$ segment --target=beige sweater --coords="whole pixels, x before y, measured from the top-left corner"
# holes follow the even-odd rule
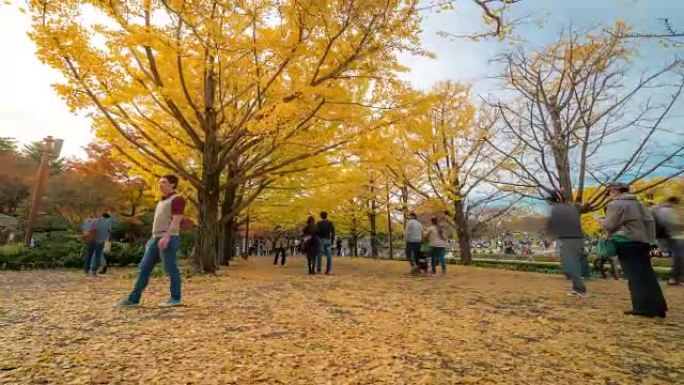
[[[424,234],[424,238],[428,243],[430,247],[446,247],[447,243],[444,239],[440,237],[438,229],[436,225],[430,225],[427,229]]]

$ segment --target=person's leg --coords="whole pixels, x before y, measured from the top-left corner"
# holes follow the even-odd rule
[[[332,264],[332,244],[330,240],[324,240],[324,252],[326,256],[326,268],[325,273],[328,274],[331,272]]]
[[[560,245],[560,254],[565,274],[569,276],[572,281],[573,291],[580,293],[586,293],[586,287],[582,278],[582,261],[581,261],[583,250],[583,239],[579,238],[564,238]]]
[[[590,268],[587,256],[582,247],[582,249],[580,258],[581,266],[581,275],[583,278],[588,280],[590,277]]]
[[[672,264],[670,282],[676,284],[682,283],[684,279],[684,240],[680,239],[670,239],[669,242],[670,253],[672,260]]]
[[[431,268],[432,274],[436,274],[436,268],[438,256],[437,252],[437,248],[433,247],[430,248],[431,262]]]
[[[83,270],[85,274],[89,274],[93,255],[95,251],[95,244],[92,242],[90,242],[86,244],[85,249],[86,256],[84,265]]]
[[[100,259],[100,268],[98,272],[99,274],[103,274],[106,273],[108,267],[106,258],[104,254],[105,253],[103,253]]]
[[[133,291],[130,294],[128,300],[134,303],[139,303],[142,293],[148,284],[150,275],[159,255],[159,250],[157,245],[158,239],[150,239],[146,246],[145,253],[139,265],[139,271]]]
[[[278,261],[279,254],[278,250],[280,249],[275,249],[274,255],[275,254],[273,265],[277,265]]]
[[[281,265],[285,265],[286,261],[286,249],[284,248],[280,248],[281,256]]]
[[[412,242],[411,245],[411,255],[413,264],[415,268],[419,268],[418,264],[421,252],[420,253],[421,243],[419,242]]]
[[[165,270],[169,276],[170,282],[170,288],[171,300],[180,301],[181,297],[181,279],[179,270],[177,264],[177,257],[176,257],[179,246],[179,236],[171,236],[166,249],[160,249],[161,258],[163,262]]]
[[[322,263],[323,247],[322,240],[318,239],[318,250],[316,256],[316,271],[321,274],[322,267]]]
[[[660,286],[648,255],[650,251],[650,245],[643,243],[638,243],[635,248],[640,255],[633,264],[635,267],[637,279],[636,283],[639,295],[637,296],[638,304],[637,310],[646,314],[655,316],[664,315],[667,310],[667,305]]]
[[[309,254],[307,254],[307,261],[309,274],[314,274],[315,272],[315,263],[316,255],[311,253]]]
[[[442,273],[445,274],[446,272],[446,262],[445,260],[446,248],[438,248],[438,252],[439,262],[442,268]]]
[[[410,264],[411,268],[415,267],[414,266],[414,262],[412,256],[413,249],[411,243],[412,242],[406,242],[405,251],[405,256],[407,260]]]
[[[594,261],[593,263],[596,274],[600,276],[601,278],[605,279],[607,278],[605,270],[603,258],[601,257],[597,257]]]
[[[100,261],[103,255],[104,246],[104,242],[97,242],[99,243],[95,243],[94,249],[94,253],[91,262],[91,266],[90,270],[92,274],[97,274],[98,269],[100,265]]]
[[[634,270],[632,266],[632,261],[634,256],[632,251],[627,243],[619,242],[615,242],[616,250],[619,262],[625,278],[627,280],[628,288],[630,294],[630,298],[632,305],[632,311],[636,311],[635,293],[637,289],[635,286],[636,278],[634,275]]]
[[[629,243],[616,243],[619,260],[628,283],[632,305],[632,312],[636,314],[657,316],[655,315],[664,315],[667,308],[663,295],[654,272],[651,266],[648,257],[650,246],[647,244],[629,242]]]

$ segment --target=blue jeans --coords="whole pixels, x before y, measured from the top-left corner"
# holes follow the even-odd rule
[[[561,264],[564,272],[572,281],[572,285],[573,291],[580,293],[586,293],[587,291],[584,281],[582,277],[583,263],[582,263],[584,239],[582,238],[559,238],[558,241],[561,260]]]
[[[322,269],[322,256],[324,252],[326,256],[326,274],[330,273],[332,265],[332,242],[330,239],[322,238],[321,237],[320,242],[321,246],[317,255],[316,264],[317,268],[317,272],[320,273]]]
[[[84,270],[84,273],[93,272],[91,273],[96,273],[98,269],[100,261],[102,258],[104,247],[104,242],[91,242],[87,244],[87,253],[83,270]]]
[[[141,296],[148,283],[152,271],[156,263],[160,256],[164,265],[164,267],[170,279],[170,290],[172,299],[177,300],[181,300],[181,279],[179,270],[177,265],[176,256],[179,246],[179,236],[171,236],[168,245],[166,249],[160,249],[157,244],[161,238],[151,238],[147,243],[144,255],[139,266],[139,273],[133,290],[129,296],[129,300],[136,303],[140,301]]]
[[[438,263],[442,266],[442,273],[446,273],[445,251],[445,247],[431,247],[430,249],[431,259],[432,273],[436,275],[436,267]]]

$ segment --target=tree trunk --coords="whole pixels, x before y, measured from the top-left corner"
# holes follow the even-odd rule
[[[387,189],[387,218],[388,230],[389,252],[389,259],[393,259],[393,252],[394,254],[393,245],[393,236],[391,216],[390,192],[389,186],[388,184]]]
[[[351,231],[350,242],[350,251],[354,257],[358,257],[358,237],[359,239],[358,230],[358,225],[356,216],[353,216],[352,221]]]
[[[221,208],[221,237],[219,257],[221,265],[229,265],[229,260],[234,257],[235,243],[235,234],[234,234],[236,225],[235,214],[231,214],[231,212],[234,208],[235,204],[237,187],[235,186],[225,190],[224,197]],[[230,170],[228,176],[230,178]]]
[[[377,215],[375,213],[375,202],[374,199],[371,203],[371,211],[369,214],[370,235],[371,257],[378,257],[377,239],[376,219]]]
[[[458,240],[460,257],[463,264],[468,265],[472,263],[472,258],[470,244],[470,232],[464,208],[463,200],[454,201],[454,221],[456,225]]]
[[[208,186],[205,191],[200,194],[199,203],[199,229],[196,244],[196,263],[200,270],[206,273],[214,273],[217,269],[217,248],[219,196],[216,189],[210,190]],[[218,178],[216,178],[216,187],[218,187]]]
[[[250,222],[250,218],[248,214],[245,219],[245,225],[244,246],[244,253],[247,257],[249,254],[249,238]]]
[[[408,220],[409,209],[408,208],[408,199],[409,193],[408,188],[405,184],[401,189],[402,214],[403,214],[404,227],[405,227]]]
[[[230,261],[234,259],[237,242],[237,236],[235,218],[231,218],[225,226],[225,230],[224,237],[225,240],[224,245],[224,249],[225,265],[229,265]]]

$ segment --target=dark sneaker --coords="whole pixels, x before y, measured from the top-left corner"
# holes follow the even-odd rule
[[[182,306],[181,300],[171,299],[169,299],[167,300],[159,305],[159,306],[164,308],[169,307],[175,307]]]
[[[116,304],[115,307],[120,308],[134,308],[139,307],[139,303],[138,302],[134,302],[129,299],[124,299]]]

